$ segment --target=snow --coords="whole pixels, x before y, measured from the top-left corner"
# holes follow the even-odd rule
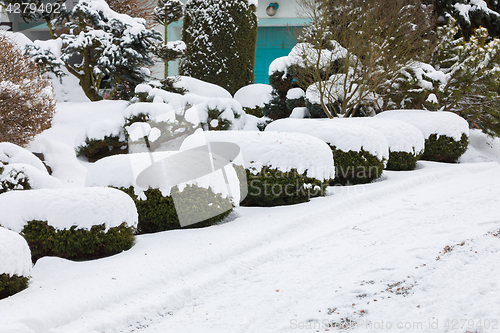
[[[122,122],[116,120],[112,120],[103,120],[95,122],[89,125],[86,129],[81,131],[76,137],[74,146],[77,147],[85,145],[85,141],[87,138],[91,140],[103,140],[107,137],[115,136],[120,137],[124,140]]]
[[[298,118],[296,119],[310,118],[311,116],[309,110],[305,107],[295,107],[292,111],[289,117],[290,118]]]
[[[475,163],[496,161],[496,162],[500,163],[500,138],[496,137],[491,137],[485,134],[481,130],[475,129],[471,129],[469,135],[469,145],[467,150],[459,159],[459,163]]]
[[[235,93],[234,98],[236,100],[244,107],[253,108],[258,107],[263,108],[264,104],[268,103],[271,99],[272,86],[265,84],[251,84],[241,88]]]
[[[0,275],[5,274],[11,276],[15,275],[27,277],[31,276],[32,263],[31,260],[31,253],[28,245],[24,237],[12,231],[2,227],[0,227]]]
[[[51,73],[48,73],[54,87],[54,90],[56,101],[60,103],[63,102],[88,102],[90,101],[81,88],[79,84],[79,80],[74,76],[68,72],[68,70],[64,67],[60,68],[65,75],[60,79],[56,77]]]
[[[222,119],[226,119],[232,122],[231,129],[238,130],[243,128],[246,120],[246,115],[242,109],[241,104],[237,100],[230,98],[210,98],[195,105],[189,110],[187,110],[185,116],[187,120],[194,124],[198,124],[200,122],[206,123],[209,115],[209,110],[217,110],[221,112],[218,118]],[[197,112],[198,118],[194,114],[195,110]]]
[[[19,233],[29,221],[36,220],[46,221],[50,225],[59,230],[69,229],[72,225],[89,230],[94,225],[106,224],[106,230],[112,227],[116,227],[125,222],[130,226],[136,226],[138,219],[137,212],[133,200],[122,191],[110,188],[64,188],[60,189],[48,189],[13,191],[0,194],[0,225]]]
[[[42,171],[39,169],[29,164],[19,163],[10,163],[4,167],[4,172],[0,175],[0,179],[8,179],[11,171],[17,172],[22,171],[28,177],[28,181],[32,189],[55,188],[59,188],[63,187],[62,182],[58,179],[49,175],[46,169]]]
[[[3,33],[9,38],[14,41],[15,41],[19,48],[19,49],[24,50],[26,45],[32,45],[33,43],[27,36],[20,32],[16,32],[4,31],[6,32],[1,32]]]
[[[180,149],[182,151],[203,145],[207,142],[231,142],[236,144],[240,147],[244,162],[245,168],[250,170],[253,174],[258,174],[264,166],[270,167],[286,173],[295,168],[301,174],[306,172],[307,177],[315,178],[322,181],[334,178],[333,156],[330,148],[322,141],[312,136],[304,134],[297,134],[269,132],[239,131],[210,131],[208,132],[196,133],[186,138],[183,143]]]
[[[432,134],[445,135],[452,138],[457,141],[460,141],[462,134],[469,135],[469,127],[467,121],[461,117],[451,112],[441,111],[431,112],[433,111],[415,110],[396,110],[392,111],[386,111],[379,114],[375,117],[383,119],[393,119],[405,121],[417,127],[423,133],[425,140]]]
[[[139,186],[136,181],[138,176],[149,167],[156,163],[162,164],[161,160],[165,160],[181,153],[174,151],[163,151],[165,152],[141,153],[111,156],[99,160],[89,167],[86,179],[86,186],[104,186],[123,187],[127,188],[133,185],[135,194],[142,200],[146,199],[144,192],[149,188],[153,188],[160,189],[163,196],[169,196],[172,186],[179,184],[179,189],[181,192],[186,184],[196,184],[200,187],[207,188],[211,188],[216,193],[220,193],[224,197],[228,197],[230,194],[222,175],[221,170],[216,171],[202,177],[191,179],[188,181],[171,184],[171,179],[175,179],[178,174],[185,175],[192,173],[197,173],[197,168],[203,168],[200,162],[200,156],[185,156],[184,163],[175,165],[176,169],[169,169],[167,173],[167,180],[160,175],[155,178],[151,178],[147,179],[147,184]],[[232,187],[231,194],[235,204],[239,204],[239,182],[236,173],[232,167],[230,168],[225,168],[227,176]],[[167,167],[171,167],[170,163]]]
[[[384,159],[388,161],[388,145],[386,137],[379,131],[370,127],[349,122],[344,122],[328,119],[324,120],[308,119],[289,119],[281,119],[273,122],[266,127],[265,132],[272,131],[309,134],[318,138],[342,151],[346,152],[351,151],[360,152],[361,148],[375,156],[380,160]]]
[[[179,81],[174,83],[174,87],[183,88],[188,89],[189,93],[197,95],[203,97],[213,97],[228,98],[232,98],[232,95],[225,89],[221,87],[214,84],[202,81],[191,77],[183,76],[179,76]]]
[[[403,121],[391,119],[382,119],[371,117],[356,117],[354,118],[334,118],[333,120],[343,124],[347,122],[361,125],[369,127],[379,131],[384,134],[388,143],[389,151],[396,152],[394,151],[413,153],[423,153],[425,140],[421,131],[416,127],[409,123]]]
[[[20,163],[24,164],[28,164],[32,166],[40,171],[47,173],[46,169],[41,160],[34,155],[28,150],[11,143],[7,142],[0,142],[0,162],[4,164]]]
[[[133,116],[137,116],[140,114],[150,115],[151,119],[157,117],[168,114],[164,116],[168,119],[175,118],[175,113],[174,109],[170,105],[163,103],[157,103],[140,102],[129,105],[125,110],[123,115],[125,118],[129,118]]]
[[[300,88],[293,88],[289,90],[288,91],[286,97],[288,99],[299,99],[303,97],[305,97],[305,92]]]

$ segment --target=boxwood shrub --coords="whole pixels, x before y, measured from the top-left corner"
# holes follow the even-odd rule
[[[101,258],[108,256],[130,249],[133,244],[135,238],[134,233],[136,228],[128,227],[126,223],[122,223],[120,226],[109,228],[107,232],[104,224],[91,226],[93,227],[89,230],[74,226],[69,229],[57,230],[45,221],[32,220],[28,222],[21,233],[27,241],[31,251],[33,263],[43,256],[54,256],[74,260],[85,260]]]
[[[389,157],[386,168],[387,170],[396,171],[404,171],[415,170],[417,161],[421,158],[422,154],[404,152],[402,151],[389,151]]]
[[[90,162],[94,162],[104,157],[119,154],[124,154],[128,153],[128,146],[127,142],[122,141],[119,136],[105,136],[104,140],[99,140],[86,138],[84,144],[76,148],[77,156],[86,156]]]
[[[368,183],[378,178],[382,175],[384,168],[384,160],[380,160],[375,156],[361,148],[360,152],[352,151],[345,152],[336,148],[335,146],[331,146],[335,163],[335,179],[329,183],[332,185],[351,185]]]
[[[16,275],[0,274],[0,300],[13,295],[27,288],[29,279],[28,277],[20,276]]]
[[[196,228],[209,226],[218,223],[228,215],[232,210],[233,206],[231,201],[220,194],[214,194],[212,190],[199,187],[195,185],[188,185],[180,192],[177,186],[174,186],[171,191],[171,195],[163,196],[160,190],[151,188],[145,191],[146,200],[141,200],[134,192],[133,186],[126,188],[123,187],[119,188],[130,196],[135,202],[139,218],[137,230],[140,234],[157,232],[176,229],[180,229],[181,227],[172,195],[176,195],[179,200],[188,201],[188,205],[182,205],[179,209],[184,209],[184,213],[194,214],[191,216],[195,218],[208,215],[215,216],[195,224],[188,226],[184,228]],[[196,201],[192,202],[195,197]]]
[[[324,195],[328,182],[324,183],[316,179],[306,177],[305,173],[300,175],[295,168],[287,172],[283,172],[265,165],[256,175],[248,169],[245,169],[248,188],[248,194],[240,205],[247,206],[256,206],[265,207],[287,205],[295,204],[309,201],[310,198]]]
[[[14,190],[27,190],[31,189],[31,185],[30,185],[28,176],[22,170],[18,171],[13,169],[7,174],[4,174],[5,169],[0,161],[0,194],[6,192]]]
[[[468,138],[466,134],[462,134],[460,141],[457,141],[452,138],[448,136],[444,135],[431,134],[425,141],[425,149],[421,159],[431,161],[452,163],[456,162],[461,155],[464,154],[467,149],[468,145]]]

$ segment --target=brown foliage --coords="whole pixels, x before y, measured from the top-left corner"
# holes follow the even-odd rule
[[[118,13],[122,14],[126,14],[132,17],[143,18],[146,20],[147,25],[148,29],[154,25],[154,19],[153,14],[156,4],[156,0],[106,0],[107,3],[112,10]]]
[[[41,75],[37,66],[26,57],[18,46],[4,34],[0,32],[0,142],[10,142],[24,147],[33,137],[49,127],[55,110],[55,104],[53,87],[49,78]]]

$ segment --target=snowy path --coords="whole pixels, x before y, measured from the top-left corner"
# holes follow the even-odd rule
[[[337,194],[301,205],[265,209],[243,208],[238,210],[239,217],[230,223],[205,229],[177,231],[141,236],[133,249],[116,256],[95,261],[77,263],[55,258],[43,258],[35,265],[32,282],[28,290],[0,302],[0,333],[49,332],[144,332],[322,332],[328,329],[325,324],[348,318],[358,322],[356,329],[371,331],[391,330],[409,331],[408,324],[418,331],[444,332],[459,327],[453,332],[488,331],[452,319],[472,319],[500,327],[500,290],[497,284],[500,261],[500,238],[486,233],[500,229],[500,165],[496,163],[448,165],[420,161],[422,169],[404,173],[388,172],[385,180],[369,185],[335,189]],[[454,247],[450,253],[441,253],[446,246]]]

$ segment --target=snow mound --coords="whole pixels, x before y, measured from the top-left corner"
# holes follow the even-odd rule
[[[300,133],[308,134],[314,136],[335,147],[345,152],[351,151],[360,152],[362,148],[376,157],[381,160],[383,159],[388,160],[388,145],[386,137],[379,131],[369,127],[349,122],[344,122],[328,119],[324,120],[308,119],[294,119],[288,118],[275,121],[268,125],[265,130],[266,132],[270,131]]]
[[[28,245],[25,239],[17,233],[2,227],[0,227],[0,275],[5,274],[11,276],[15,275],[29,277],[31,274],[32,263],[31,258],[31,253]]]
[[[305,107],[295,107],[292,111],[289,117],[290,118],[294,118],[298,119],[309,118],[311,117],[309,110]]]
[[[172,85],[177,88],[183,88],[187,89],[189,93],[204,97],[213,97],[228,98],[232,98],[232,95],[225,89],[217,85],[210,83],[197,79],[191,77],[183,76],[178,76],[179,80]]]
[[[0,176],[0,180],[8,180],[11,171],[17,172],[21,171],[28,177],[28,181],[32,189],[57,188],[63,187],[62,182],[58,179],[49,175],[46,169],[42,171],[29,164],[19,163],[12,163],[4,166],[4,172]],[[11,181],[15,183],[15,179]]]
[[[135,226],[138,221],[137,211],[133,200],[124,192],[110,188],[66,188],[62,189],[48,189],[17,191],[6,192],[0,195],[0,225],[19,233],[24,227],[27,222],[34,220],[46,221],[50,225],[59,230],[68,229],[73,226],[90,230],[93,225],[105,224],[107,229],[118,226],[124,222],[131,226]]]
[[[29,151],[28,150],[14,144],[7,142],[0,142],[0,162],[4,164],[19,163],[28,164],[41,171],[47,173],[46,169],[42,161]]]
[[[124,113],[124,118],[129,118],[133,116],[137,116],[140,114],[150,115],[151,119],[165,114],[169,114],[169,118],[175,118],[175,112],[172,106],[164,103],[157,103],[140,102],[129,105],[125,110]]]
[[[459,163],[476,163],[496,161],[496,162],[500,163],[500,138],[496,137],[491,137],[484,133],[480,130],[476,129],[471,129],[469,135],[469,145],[467,151],[459,159]]]
[[[144,192],[149,188],[156,188],[161,190],[163,196],[169,196],[173,185],[165,185],[158,186],[158,182],[154,180],[147,186],[141,187],[135,182],[139,174],[155,163],[181,153],[178,151],[162,151],[164,152],[143,153],[139,153],[123,155],[115,155],[101,159],[94,163],[88,170],[86,181],[86,186],[111,186],[119,188],[123,187],[127,188],[133,186],[135,194],[142,200],[146,200]],[[205,176],[174,185],[179,185],[180,192],[188,184],[195,184],[200,187],[205,188],[211,188],[214,193],[219,193],[224,197],[230,196],[223,174],[218,169],[218,172],[214,172]],[[226,173],[230,184],[234,184],[231,189],[235,203],[239,204],[239,180],[233,168],[226,168]],[[178,170],[173,171],[181,173],[185,172],[188,165],[190,170],[195,167],[201,161],[194,158],[191,162],[184,165],[178,165]]]
[[[357,117],[353,118],[334,118],[333,120],[343,123],[347,122],[366,126],[377,130],[383,133],[387,139],[389,150],[395,152],[419,153],[423,153],[425,140],[421,131],[416,127],[409,123],[393,119],[380,119],[372,117]]]
[[[299,88],[293,88],[287,91],[286,98],[289,99],[299,99],[306,96],[306,95],[303,89]]]
[[[440,111],[410,110],[396,110],[392,111],[386,111],[377,115],[375,118],[394,119],[408,122],[418,128],[423,134],[426,140],[431,134],[444,135],[452,138],[457,141],[460,141],[462,134],[469,136],[469,127],[467,121],[454,113],[445,111]]]
[[[322,181],[334,178],[334,171],[333,158],[331,150],[324,142],[312,136],[304,134],[267,132],[241,131],[208,131],[210,132],[196,133],[186,138],[179,150],[185,150],[206,144],[206,142],[229,142],[237,144],[240,147],[244,162],[245,168],[257,173],[261,171],[262,167],[267,166],[277,169],[285,173],[295,169],[301,174],[306,172],[307,177],[315,178]]]
[[[241,88],[235,93],[234,98],[236,100],[244,107],[253,108],[258,107],[263,108],[264,104],[268,103],[271,99],[272,86],[265,84],[252,84]]]
[[[27,36],[20,32],[16,32],[6,31],[5,32],[1,32],[3,33],[10,39],[16,43],[20,50],[24,51],[26,45],[32,45],[33,43]]]
[[[75,147],[79,147],[84,145],[87,138],[91,140],[104,140],[107,135],[107,137],[114,136],[120,137],[123,141],[125,138],[123,135],[123,125],[120,121],[109,119],[104,120],[98,121],[91,124],[85,129],[78,134],[75,139]]]

